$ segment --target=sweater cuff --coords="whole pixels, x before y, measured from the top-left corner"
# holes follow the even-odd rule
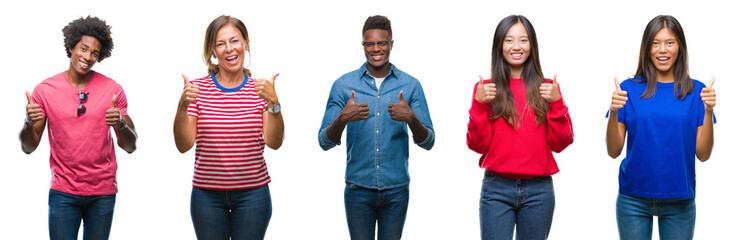
[[[568,112],[568,108],[565,103],[563,97],[553,102],[549,102],[549,110],[547,113],[547,117],[553,119],[559,119],[564,117]]]

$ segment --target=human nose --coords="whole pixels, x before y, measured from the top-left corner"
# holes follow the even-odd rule
[[[668,46],[665,44],[659,44],[661,45],[659,49],[659,52],[664,53],[666,53],[668,49]]]
[[[227,52],[231,52],[233,48],[233,45],[230,43],[226,43],[226,50]]]

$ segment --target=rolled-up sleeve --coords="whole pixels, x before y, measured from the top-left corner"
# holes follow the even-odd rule
[[[338,145],[340,145],[341,141],[335,142],[331,141],[327,135],[326,130],[333,122],[338,116],[344,107],[347,101],[342,95],[339,85],[340,79],[333,83],[332,87],[327,101],[326,108],[318,135],[318,141],[321,148],[326,151]]]

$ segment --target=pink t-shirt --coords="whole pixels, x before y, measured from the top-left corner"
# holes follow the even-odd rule
[[[95,72],[83,91],[88,94],[88,100],[82,104],[86,107],[86,113],[77,117],[77,108],[79,104],[79,91],[67,81],[64,71],[45,80],[35,87],[32,97],[35,104],[40,105],[43,115],[47,117],[47,134],[50,146],[50,166],[52,174],[51,189],[67,193],[86,196],[95,195],[105,195],[117,193],[116,173],[117,167],[113,138],[110,131],[110,127],[106,125],[106,110],[110,108],[113,95],[117,95],[117,107],[122,115],[127,115],[127,103],[126,96],[121,86],[113,80],[99,73]]]

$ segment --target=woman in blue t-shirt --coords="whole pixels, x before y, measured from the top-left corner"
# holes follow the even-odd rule
[[[651,20],[646,27],[643,35],[638,66],[635,77],[619,83],[617,78],[608,117],[606,140],[608,154],[614,159],[621,154],[627,131],[628,141],[626,155],[619,168],[619,193],[616,205],[616,215],[620,239],[651,239],[653,226],[653,216],[658,216],[660,239],[692,239],[695,220],[695,155],[702,161],[709,160],[713,144],[713,109],[716,95],[712,87],[714,79],[709,82],[709,87],[698,81],[690,78],[688,71],[688,57],[683,28],[673,16],[661,15]]]

